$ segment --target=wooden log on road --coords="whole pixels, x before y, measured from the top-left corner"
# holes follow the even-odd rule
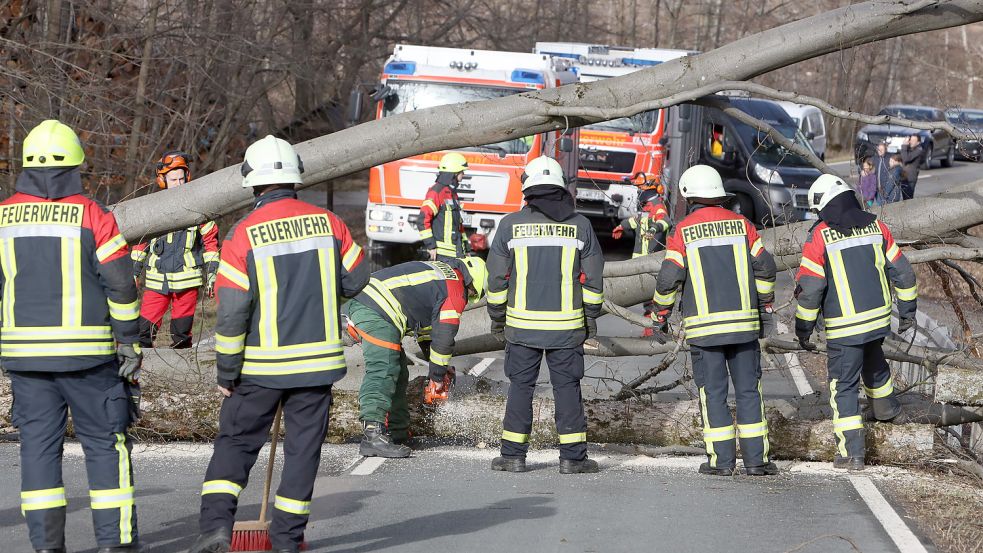
[[[937,370],[935,388],[935,402],[972,406],[983,406],[983,371],[949,366],[942,366]]]

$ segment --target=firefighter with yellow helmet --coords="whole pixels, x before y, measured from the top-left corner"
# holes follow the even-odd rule
[[[360,417],[363,424],[363,436],[360,446],[361,455],[394,458],[408,457],[412,450],[406,445],[410,420],[406,392],[409,374],[407,358],[401,344],[403,336],[413,333],[429,361],[429,382],[424,396],[427,402],[446,396],[454,370],[449,366],[461,317],[467,304],[476,302],[482,298],[486,289],[487,273],[484,261],[476,256],[446,261],[412,261],[375,271],[367,287],[346,305],[349,317],[348,332],[362,346],[365,362],[365,374],[359,392]]]
[[[248,146],[241,169],[244,187],[254,190],[255,208],[235,225],[223,245],[216,287],[218,302],[216,332],[217,382],[223,396],[219,431],[202,488],[199,538],[190,551],[198,553],[228,550],[240,492],[246,485],[250,469],[268,436],[275,414],[281,405],[287,429],[282,477],[275,495],[270,535],[274,551],[298,552],[311,511],[311,496],[320,458],[320,449],[327,432],[332,385],[346,375],[340,308],[343,297],[355,297],[367,283],[370,275],[361,248],[355,244],[345,223],[333,213],[296,199],[295,185],[302,183],[303,162],[289,142],[269,135]]]
[[[575,211],[574,200],[567,187],[560,164],[550,157],[542,156],[528,162],[522,177],[526,206],[502,219],[488,256],[488,312],[492,323],[491,332],[505,341],[505,372],[510,381],[502,434],[501,455],[493,460],[491,468],[498,471],[523,472],[532,428],[532,401],[544,354],[547,361],[555,400],[556,424],[560,445],[560,474],[597,473],[598,463],[587,456],[587,430],[581,391],[581,381],[585,371],[583,342],[596,333],[596,318],[600,316],[603,299],[603,253],[589,221]]]
[[[466,158],[461,153],[451,152],[443,156],[440,160],[435,184],[428,190],[420,211],[418,224],[419,230],[430,260],[446,260],[465,257],[470,251],[464,227],[460,201],[457,190],[464,178],[468,165]]]
[[[692,207],[692,211],[675,227],[668,240],[666,255],[658,275],[654,299],[657,310],[651,316],[658,329],[667,332],[669,315],[676,301],[677,291],[682,288],[680,305],[687,342],[691,348],[694,382],[698,386],[707,459],[699,468],[701,474],[728,476],[736,471],[736,442],[739,437],[746,474],[756,476],[777,474],[777,467],[769,458],[768,429],[760,387],[761,369],[758,339],[771,324],[776,267],[773,257],[764,247],[754,225],[744,217],[721,206],[731,199],[717,171],[707,165],[694,165],[681,174],[678,186],[681,194]],[[729,380],[733,381],[736,400],[736,426],[727,403]]]
[[[797,303],[795,331],[802,347],[810,351],[817,348],[810,340],[820,312],[824,318],[828,357],[828,374],[837,453],[834,459],[834,467],[862,471],[865,466],[865,444],[863,420],[860,411],[858,394],[861,381],[874,418],[881,421],[892,421],[902,414],[901,404],[894,392],[890,368],[884,357],[882,343],[891,331],[892,293],[896,299],[899,319],[898,333],[904,333],[914,326],[917,303],[917,288],[915,274],[909,262],[896,244],[888,227],[873,214],[863,210],[853,190],[839,177],[829,174],[818,177],[808,191],[809,208],[819,216],[803,248],[795,293]]]
[[[21,503],[35,551],[53,553],[65,552],[66,490],[62,478],[62,444],[70,409],[76,435],[85,450],[94,531],[100,553],[137,551],[138,537],[128,427],[135,417],[134,394],[142,359],[138,342],[138,299],[131,273],[128,247],[111,212],[83,194],[80,166],[85,159],[81,143],[72,129],[56,120],[46,120],[31,130],[23,142],[23,169],[15,184],[16,193],[0,204],[0,310],[0,361],[11,380],[14,395],[13,422],[20,432]]]

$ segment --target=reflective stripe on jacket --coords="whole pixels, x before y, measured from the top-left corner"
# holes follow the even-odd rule
[[[333,213],[298,200],[292,190],[275,190],[260,197],[254,210],[234,226],[223,245],[216,286],[218,301],[216,332],[217,369],[219,381],[233,382],[237,379],[270,388],[289,388],[328,385],[342,378],[346,371],[340,327],[340,297],[353,297],[366,285],[369,275],[361,248],[353,242],[345,223]]]
[[[115,360],[117,342],[129,344],[137,342],[139,305],[136,288],[132,280],[128,246],[120,232],[113,214],[91,199],[78,194],[54,200],[18,193],[0,204],[0,320],[0,357],[5,370],[57,372],[85,370]]]
[[[586,218],[577,214],[562,222],[555,221],[527,205],[520,211],[502,219],[488,256],[488,312],[491,319],[506,323],[505,336],[508,341],[535,348],[550,349],[569,348],[581,345],[586,338],[585,318],[600,317],[603,300],[603,255],[592,227]]]
[[[894,241],[887,226],[878,220],[865,227],[853,230],[852,235],[844,235],[831,228],[824,222],[817,223],[813,228],[803,248],[802,258],[797,277],[797,292],[796,330],[801,333],[812,332],[821,311],[824,318],[827,340],[846,345],[860,345],[889,335],[892,307],[891,284],[897,297],[899,316],[903,318],[914,317],[917,303],[917,289],[914,270]]]
[[[418,342],[430,342],[429,353],[430,376],[439,379],[443,376],[451,359],[461,316],[467,304],[467,295],[460,270],[442,262],[411,261],[376,271],[365,288],[354,299],[384,316],[405,336],[409,332],[416,333]]]
[[[681,309],[688,342],[701,347],[741,343],[757,339],[760,327],[759,306],[773,302],[776,269],[773,257],[764,248],[755,227],[744,217],[718,206],[698,206],[696,210],[681,221],[669,237],[665,259],[660,270],[653,300],[659,307],[671,309],[675,302],[678,288],[682,287]]]
[[[145,270],[145,288],[164,294],[198,287],[203,284],[202,270],[209,274],[217,270],[219,261],[218,242],[218,228],[214,222],[209,221],[201,225],[170,233],[134,247],[131,255],[134,263],[134,273],[137,277]]]
[[[465,244],[466,239],[461,210],[460,202],[457,194],[452,187],[439,184],[435,184],[427,193],[420,211],[419,231],[426,249],[436,249],[438,255],[450,257],[464,257],[467,251]]]

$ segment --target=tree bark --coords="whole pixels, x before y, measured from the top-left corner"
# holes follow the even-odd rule
[[[137,153],[140,147],[143,134],[143,128],[147,107],[146,90],[151,61],[152,47],[156,26],[159,4],[155,2],[151,6],[146,27],[135,101],[135,114],[132,128],[125,156],[126,182],[130,189],[130,194],[134,194],[138,191],[137,179],[141,172],[136,163]]]
[[[935,401],[942,403],[949,403],[958,405],[983,406],[983,370],[976,368],[939,367],[936,377],[935,386]]]
[[[311,184],[346,175],[384,162],[428,152],[468,145],[490,143],[520,136],[560,129],[564,124],[583,125],[598,121],[596,117],[561,118],[548,115],[551,107],[587,108],[594,106],[622,107],[677,95],[720,80],[745,80],[794,63],[845,48],[907,34],[955,26],[983,20],[983,0],[954,0],[939,2],[895,2],[873,1],[848,6],[746,37],[705,54],[683,58],[620,77],[584,84],[577,84],[482,102],[452,105],[416,111],[359,125],[296,146],[306,164],[305,182]],[[247,205],[251,195],[241,188],[237,165],[197,179],[197,185],[181,187],[163,194],[129,200],[118,205],[116,211],[124,235],[131,241],[197,224]]]

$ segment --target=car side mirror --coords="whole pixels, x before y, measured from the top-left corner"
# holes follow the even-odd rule
[[[573,152],[573,140],[568,137],[562,137],[559,141],[559,152]]]
[[[806,133],[805,138],[808,140],[812,140],[816,138],[816,133],[811,131]]]

